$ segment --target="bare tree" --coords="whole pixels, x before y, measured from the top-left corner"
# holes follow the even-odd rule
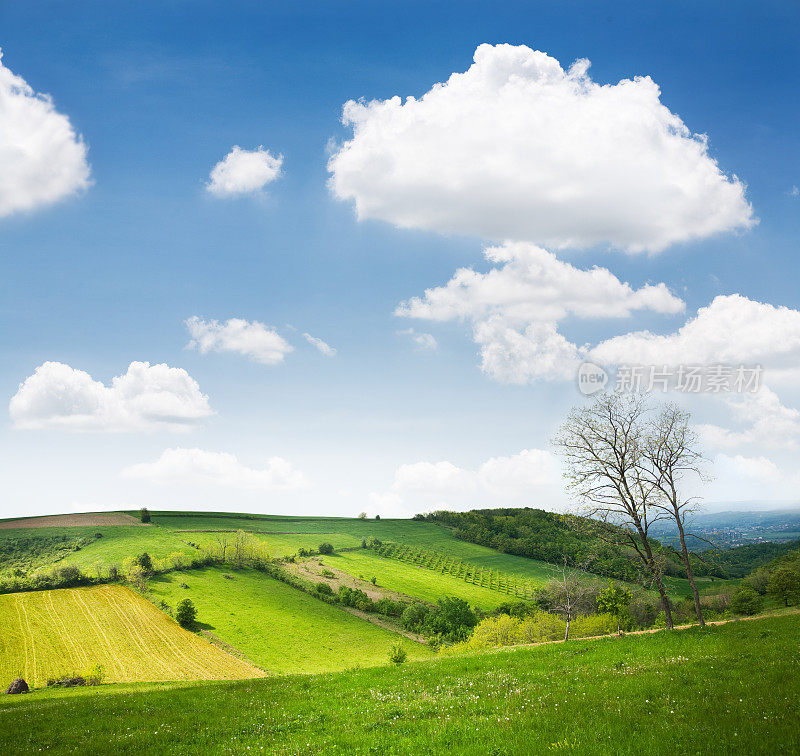
[[[219,546],[221,555],[220,560],[221,563],[225,563],[227,554],[227,550],[229,545],[229,537],[228,533],[222,532],[216,536],[216,540]]]
[[[620,545],[630,546],[658,589],[668,628],[673,628],[671,610],[662,579],[663,561],[654,552],[649,537],[649,528],[657,521],[666,517],[666,513],[653,505],[660,494],[651,477],[644,475],[644,419],[648,409],[644,398],[636,394],[603,393],[590,405],[574,408],[552,442],[566,463],[567,489],[584,507],[584,513],[599,520],[605,527],[598,529],[599,535]]]
[[[566,623],[564,641],[568,641],[571,622],[579,610],[585,603],[586,597],[589,587],[579,574],[577,570],[569,568],[567,558],[564,557],[560,576],[551,580],[547,590],[551,608],[563,616]]]
[[[681,482],[688,476],[693,475],[705,480],[704,460],[700,452],[696,435],[689,426],[690,415],[676,405],[671,403],[663,406],[655,418],[648,423],[643,452],[645,463],[644,474],[661,494],[654,501],[654,506],[665,512],[675,521],[678,531],[682,558],[693,595],[696,615],[700,626],[705,625],[698,591],[686,542],[686,518],[696,509],[697,497],[683,498],[679,492]]]

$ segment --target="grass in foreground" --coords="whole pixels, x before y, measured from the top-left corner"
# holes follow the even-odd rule
[[[4,688],[14,677],[23,676],[30,685],[44,686],[48,678],[85,673],[96,664],[103,664],[108,682],[172,680],[233,679],[262,675],[260,671],[222,651],[205,640],[186,631],[140,596],[121,586],[104,586],[0,595],[0,680]]]
[[[1,741],[19,751],[35,750],[131,753],[218,753],[256,751],[284,753],[432,753],[487,754],[565,752],[585,754],[698,753],[791,753],[800,750],[800,689],[798,640],[800,621],[796,615],[698,629],[535,647],[431,662],[308,677],[290,677],[186,687],[109,688],[78,691],[48,691],[0,699]]]
[[[426,647],[393,633],[254,570],[209,567],[167,574],[150,581],[150,593],[174,607],[183,598],[190,598],[198,609],[198,620],[216,636],[237,649],[253,662],[271,673],[315,672],[344,670],[359,665],[366,666],[386,664],[392,646],[402,640],[410,658],[426,658],[432,655]]]

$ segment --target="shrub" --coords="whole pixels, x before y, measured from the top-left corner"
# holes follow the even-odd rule
[[[333,545],[327,542],[323,542],[325,543],[320,544],[318,549],[320,554],[325,555],[329,555],[334,553],[334,549]]]
[[[143,523],[148,523],[152,520],[148,509],[144,507],[140,509],[140,521]]]
[[[379,514],[376,514],[375,519],[376,521],[380,521],[381,518]]]
[[[575,638],[590,637],[612,634],[618,630],[617,615],[613,613],[608,612],[600,614],[580,616],[571,621],[570,635]]]
[[[86,685],[99,685],[103,683],[105,679],[105,671],[103,665],[97,664],[89,670],[86,675]]]
[[[367,513],[362,511],[358,515],[358,519],[363,520],[365,520],[367,517]]]
[[[730,607],[736,614],[751,615],[757,614],[762,609],[763,603],[763,598],[752,588],[745,586],[737,589],[731,597]]]
[[[153,562],[151,557],[148,552],[144,552],[135,558],[135,563],[139,565],[146,573],[151,573],[153,570]]]
[[[328,578],[335,578],[335,572],[334,574],[331,570],[325,569],[323,569],[321,573],[322,576]]]
[[[309,550],[305,548],[302,547],[298,549],[297,555],[300,557],[308,557],[310,554]]]
[[[370,580],[370,582],[374,585],[378,584],[377,583],[377,578],[374,576],[372,576]]]
[[[415,632],[422,632],[424,621],[427,615],[430,611],[430,607],[421,603],[415,603],[407,606],[403,611],[401,615],[401,624],[406,629]]]
[[[446,597],[439,600],[438,605],[425,616],[423,627],[426,634],[440,634],[450,641],[462,641],[466,639],[477,623],[477,617],[466,601],[453,597]]]
[[[315,588],[315,590],[318,594],[333,595],[333,591],[330,585],[326,583],[322,582],[317,582]]]
[[[400,643],[399,643],[392,646],[389,656],[389,660],[393,663],[398,665],[405,662],[407,658],[407,653]]]
[[[183,599],[177,606],[175,618],[180,625],[187,629],[192,629],[196,624],[197,611],[193,603],[190,599]]]
[[[382,598],[375,602],[374,605],[375,611],[386,616],[393,616],[397,617],[401,616],[406,606],[405,602],[399,602],[393,601],[387,598]]]

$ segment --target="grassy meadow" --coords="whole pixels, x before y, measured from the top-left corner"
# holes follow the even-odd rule
[[[6,682],[21,675],[30,685],[43,686],[49,678],[86,673],[96,664],[102,664],[109,682],[248,678],[261,675],[260,671],[214,646],[206,640],[181,628],[170,618],[139,595],[122,586],[92,587],[0,595],[0,679]]]
[[[401,640],[411,659],[429,658],[433,654],[427,647],[384,629],[254,570],[208,567],[158,576],[149,582],[149,593],[157,600],[164,600],[173,607],[182,599],[189,597],[197,608],[200,626],[240,651],[247,658],[269,673],[288,673],[336,671],[354,667],[386,664],[392,646]]]
[[[471,605],[487,610],[494,609],[510,600],[508,595],[479,586],[470,584],[452,575],[437,572],[412,564],[377,555],[374,551],[365,549],[354,551],[341,552],[334,555],[324,557],[323,562],[355,577],[362,577],[368,581],[374,576],[378,586],[402,593],[432,603],[445,596],[452,596],[463,599]]]
[[[5,745],[20,751],[146,753],[222,753],[256,751],[279,753],[430,753],[489,754],[558,752],[588,754],[794,753],[800,750],[800,648],[800,619],[797,614],[710,627],[504,650],[492,653],[332,674],[195,685],[106,686],[94,689],[47,691],[0,699]]]

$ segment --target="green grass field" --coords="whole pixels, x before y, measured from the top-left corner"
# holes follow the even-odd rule
[[[355,550],[324,557],[323,562],[354,576],[370,580],[374,575],[378,586],[432,603],[445,596],[451,596],[463,599],[473,606],[478,606],[487,611],[511,600],[508,595],[479,586],[470,584],[452,575],[440,573],[386,557],[381,557],[371,550]]]
[[[217,637],[236,648],[257,665],[272,673],[336,671],[354,667],[386,664],[391,646],[401,640],[411,658],[428,658],[432,653],[425,646],[411,641],[253,570],[209,567],[164,575],[150,581],[150,593],[158,599],[165,599],[173,608],[182,598],[190,598],[198,609],[198,620]],[[188,585],[186,589],[180,587],[181,582]],[[228,573],[233,579],[223,578]]]
[[[109,686],[98,689],[47,691],[0,699],[1,744],[16,751],[147,753],[222,753],[256,751],[290,754],[313,753],[427,753],[490,754],[566,752],[580,754],[758,754],[797,753],[800,748],[799,618],[794,615],[713,627],[516,649],[481,655],[307,677],[288,677],[195,686]]]
[[[44,685],[49,677],[86,673],[94,664],[103,664],[108,682],[215,679],[234,679],[261,675],[260,671],[215,647],[207,641],[181,628],[170,618],[134,592],[119,586],[102,586],[0,595],[0,680],[6,681],[22,675],[30,685]]]

